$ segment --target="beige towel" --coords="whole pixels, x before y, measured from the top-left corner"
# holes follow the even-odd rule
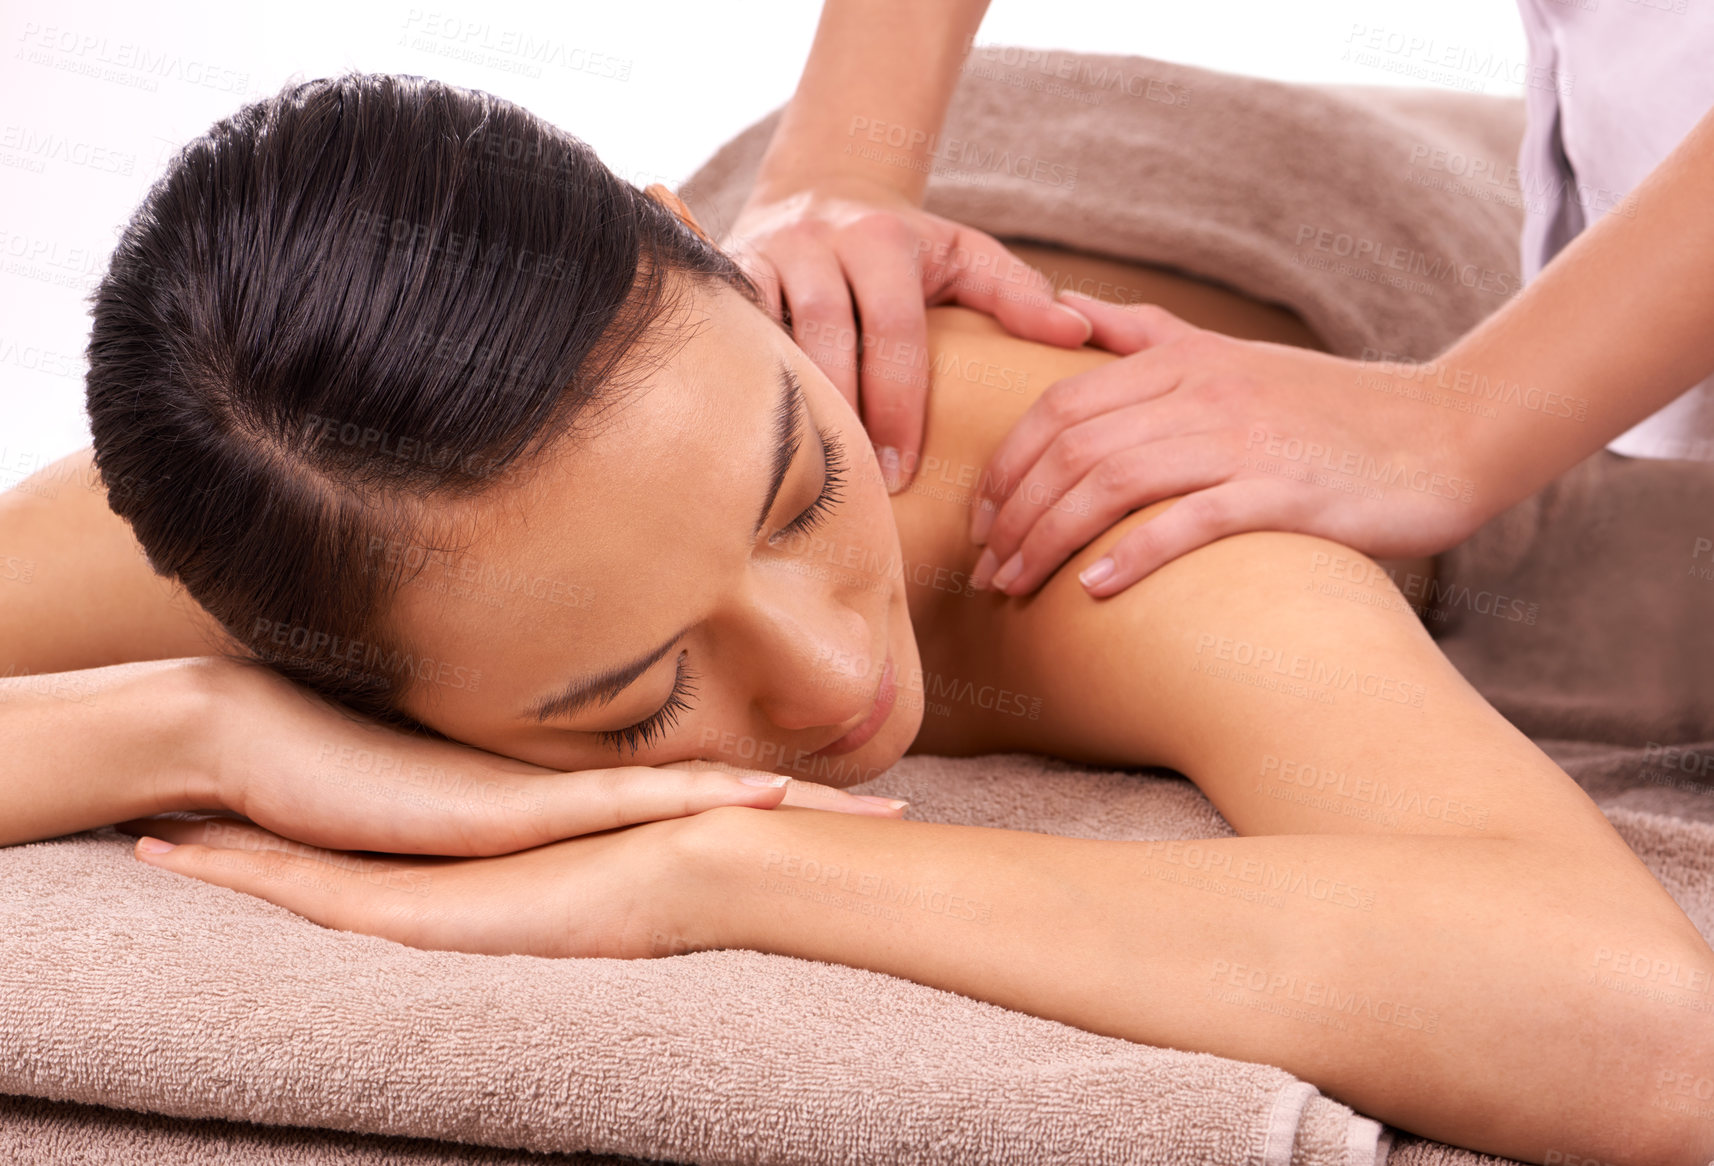
[[[525,1156],[448,1145],[526,1148],[593,1165],[580,1151],[695,1162],[1319,1163],[1366,1166],[1384,1156],[1392,1134],[1276,1068],[1131,1044],[867,971],[752,952],[712,952],[650,961],[550,960],[427,952],[319,928],[269,904],[135,864],[125,840],[100,832],[0,852],[0,1092],[28,1096],[0,1106],[0,1149],[27,1143],[40,1163],[222,1159],[227,1162],[524,1162]],[[1436,92],[1285,85],[1132,58],[978,50],[959,86],[926,205],[991,231],[1178,267],[1293,307],[1339,352],[1431,356],[1516,289],[1516,191],[1459,177],[1506,167],[1521,132],[1521,102]],[[1193,785],[1173,777],[1096,771],[1048,759],[1009,755],[975,759],[909,758],[862,790],[911,797],[915,818],[1116,839],[1219,836],[1231,831]],[[1706,933],[1714,924],[1714,819],[1704,785],[1637,775],[1638,733],[1589,737],[1538,694],[1536,733],[1598,797],[1618,827]],[[1453,559],[1451,577],[1479,589],[1530,567],[1506,551],[1522,528],[1544,554],[1586,539],[1576,506],[1558,505],[1544,524],[1534,502],[1500,519]],[[726,145],[683,191],[701,216],[718,228],[742,199],[773,117]],[[1568,614],[1532,624],[1538,658],[1569,659],[1583,630],[1570,615],[1577,574],[1528,576],[1541,611]],[[1442,637],[1481,688],[1501,621],[1450,592]],[[1492,1159],[1399,1135],[1392,1161],[1466,1166]],[[1495,674],[1494,696],[1521,709],[1533,695],[1518,679]],[[1585,665],[1584,703],[1600,703],[1609,660]],[[1613,591],[1604,618],[1622,617],[1624,592]]]

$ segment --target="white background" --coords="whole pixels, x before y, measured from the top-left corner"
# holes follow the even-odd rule
[[[353,68],[429,75],[514,100],[587,140],[614,170],[638,184],[681,182],[724,141],[790,96],[808,50],[820,6],[813,0],[558,0],[451,0],[401,4],[318,0],[252,8],[241,0],[139,4],[136,0],[4,0],[0,14],[0,359],[0,489],[88,442],[82,380],[89,321],[85,297],[104,269],[116,235],[172,151],[242,104],[286,83]],[[1524,59],[1524,35],[1512,0],[1178,0],[995,0],[976,42],[1140,55],[1286,80],[1386,84],[1423,83],[1344,56],[1354,37],[1370,29],[1518,63]],[[459,55],[473,43],[501,46],[524,35],[563,46],[562,59],[602,62],[578,72],[498,51],[472,61]],[[1490,94],[1521,94],[1517,85],[1466,79],[1466,86]]]

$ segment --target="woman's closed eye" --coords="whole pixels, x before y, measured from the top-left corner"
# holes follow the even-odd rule
[[[600,731],[598,735],[602,742],[623,752],[627,747],[634,755],[640,748],[646,748],[676,725],[679,716],[693,707],[685,698],[695,691],[692,682],[697,676],[686,664],[687,652],[680,652],[673,691],[661,708],[643,720],[622,729]],[[816,499],[800,515],[769,538],[770,544],[790,536],[807,533],[821,523],[841,500],[847,467],[843,442],[829,429],[818,430],[824,453],[824,482]]]
[[[633,755],[641,748],[646,748],[675,724],[679,715],[692,707],[684,698],[695,691],[693,683],[697,675],[686,664],[687,651],[681,651],[678,657],[674,687],[668,699],[658,711],[636,724],[619,730],[602,731],[598,734],[602,742],[622,751],[628,747]]]
[[[820,428],[818,434],[823,446],[825,470],[823,486],[816,499],[803,513],[769,538],[771,544],[785,538],[806,533],[818,525],[841,499],[847,468],[844,447],[837,435],[827,428]]]

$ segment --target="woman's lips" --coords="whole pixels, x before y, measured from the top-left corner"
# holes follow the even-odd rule
[[[889,652],[883,666],[881,677],[873,709],[864,721],[830,744],[814,752],[809,756],[829,756],[847,753],[858,749],[876,734],[889,715],[895,701],[896,691],[893,674],[893,663]]]

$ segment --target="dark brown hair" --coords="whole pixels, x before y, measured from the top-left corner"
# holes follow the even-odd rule
[[[610,172],[583,142],[518,106],[489,94],[414,76],[352,73],[296,84],[239,110],[181,149],[135,211],[95,292],[86,390],[96,461],[114,510],[129,523],[155,572],[178,581],[248,652],[288,678],[384,723],[430,732],[398,707],[413,680],[446,679],[446,663],[415,658],[385,618],[409,569],[395,548],[432,541],[432,502],[472,498],[527,470],[544,446],[610,408],[621,396],[620,365],[672,308],[670,275],[723,282],[757,298],[743,272],[658,203]]]

